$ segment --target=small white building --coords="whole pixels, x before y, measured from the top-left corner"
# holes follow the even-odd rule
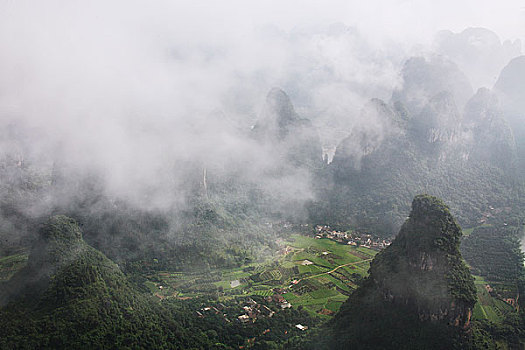
[[[302,324],[299,324],[295,325],[296,328],[302,331],[304,331],[308,329],[308,327],[306,326],[300,325]]]
[[[247,315],[240,315],[239,317],[238,315],[238,319],[241,323],[245,323],[250,321],[250,317]]]
[[[231,288],[235,288],[239,286],[241,284],[239,280],[235,280],[230,282],[230,286]]]
[[[289,302],[285,302],[280,304],[281,309],[291,308],[292,306]]]

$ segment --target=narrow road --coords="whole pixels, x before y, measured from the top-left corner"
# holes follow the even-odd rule
[[[299,280],[298,283],[304,279],[309,279],[317,277],[334,272],[340,268],[345,266],[356,265],[365,262],[373,260],[373,258],[369,258],[371,259],[366,259],[356,262],[340,265],[329,271],[315,275],[305,277]]]

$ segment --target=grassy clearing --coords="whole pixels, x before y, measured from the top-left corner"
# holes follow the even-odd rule
[[[492,297],[485,287],[487,283],[481,276],[475,276],[475,284],[477,291],[478,301],[475,306],[473,312],[473,319],[484,319],[499,323],[503,321],[507,314],[514,312],[514,308],[510,305],[499,299]]]
[[[472,233],[475,228],[469,228],[465,229],[462,229],[463,236],[468,236]]]
[[[15,273],[26,265],[28,258],[28,254],[21,253],[0,258],[0,281],[6,281],[10,279]]]

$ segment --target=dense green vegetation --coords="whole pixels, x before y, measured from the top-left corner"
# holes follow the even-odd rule
[[[27,266],[18,271],[6,284],[7,288],[2,291],[2,300],[8,304],[0,310],[0,348],[22,348],[100,348],[128,349],[141,348],[172,349],[217,349],[236,348],[256,337],[261,337],[258,348],[273,348],[277,342],[282,342],[301,333],[294,325],[301,323],[313,325],[317,322],[305,311],[295,309],[279,311],[274,317],[262,319],[252,325],[246,326],[236,322],[226,322],[221,314],[214,314],[201,319],[194,313],[205,305],[218,302],[205,299],[198,299],[182,302],[176,299],[159,302],[136,290],[116,265],[99,252],[86,244],[82,239],[80,229],[72,219],[62,216],[52,218],[40,231],[41,240],[31,253]],[[229,299],[228,307],[241,309],[240,299]],[[261,303],[263,298],[254,297]],[[274,331],[265,333],[266,328]]]
[[[513,227],[501,224],[499,225],[480,227],[475,228],[469,236],[464,239],[463,243],[462,252],[466,260],[472,267],[473,273],[484,277],[498,289],[500,293],[503,293],[509,297],[515,297],[517,293],[517,281],[520,279],[523,272],[523,261],[524,257],[521,251],[519,238],[520,228]],[[507,289],[509,293],[504,293]]]
[[[514,227],[500,222],[494,224],[474,228],[469,236],[464,239],[462,246],[463,253],[473,272],[482,276],[476,278],[476,285],[478,292],[478,300],[473,315],[474,324],[473,335],[473,342],[480,348],[495,349],[499,347],[522,348],[525,326],[525,318],[523,310],[523,301],[520,296],[525,290],[525,268],[523,264],[524,257],[518,239],[521,235],[521,227]]]

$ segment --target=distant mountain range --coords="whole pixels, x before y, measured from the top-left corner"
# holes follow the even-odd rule
[[[329,218],[330,223],[347,225],[386,234],[393,234],[402,224],[411,197],[422,192],[439,196],[449,204],[462,225],[475,226],[489,206],[507,207],[516,205],[519,201],[517,196],[523,179],[518,170],[521,149],[514,135],[515,130],[507,120],[508,108],[500,102],[505,96],[485,88],[481,88],[473,95],[467,79],[454,64],[441,58],[426,59],[419,57],[408,60],[403,70],[404,83],[401,89],[394,91],[391,101],[372,100],[363,110],[364,119],[370,121],[370,126],[356,127],[338,146],[332,163],[322,172],[318,173],[319,195],[320,201],[314,205],[312,211],[314,220]]]

